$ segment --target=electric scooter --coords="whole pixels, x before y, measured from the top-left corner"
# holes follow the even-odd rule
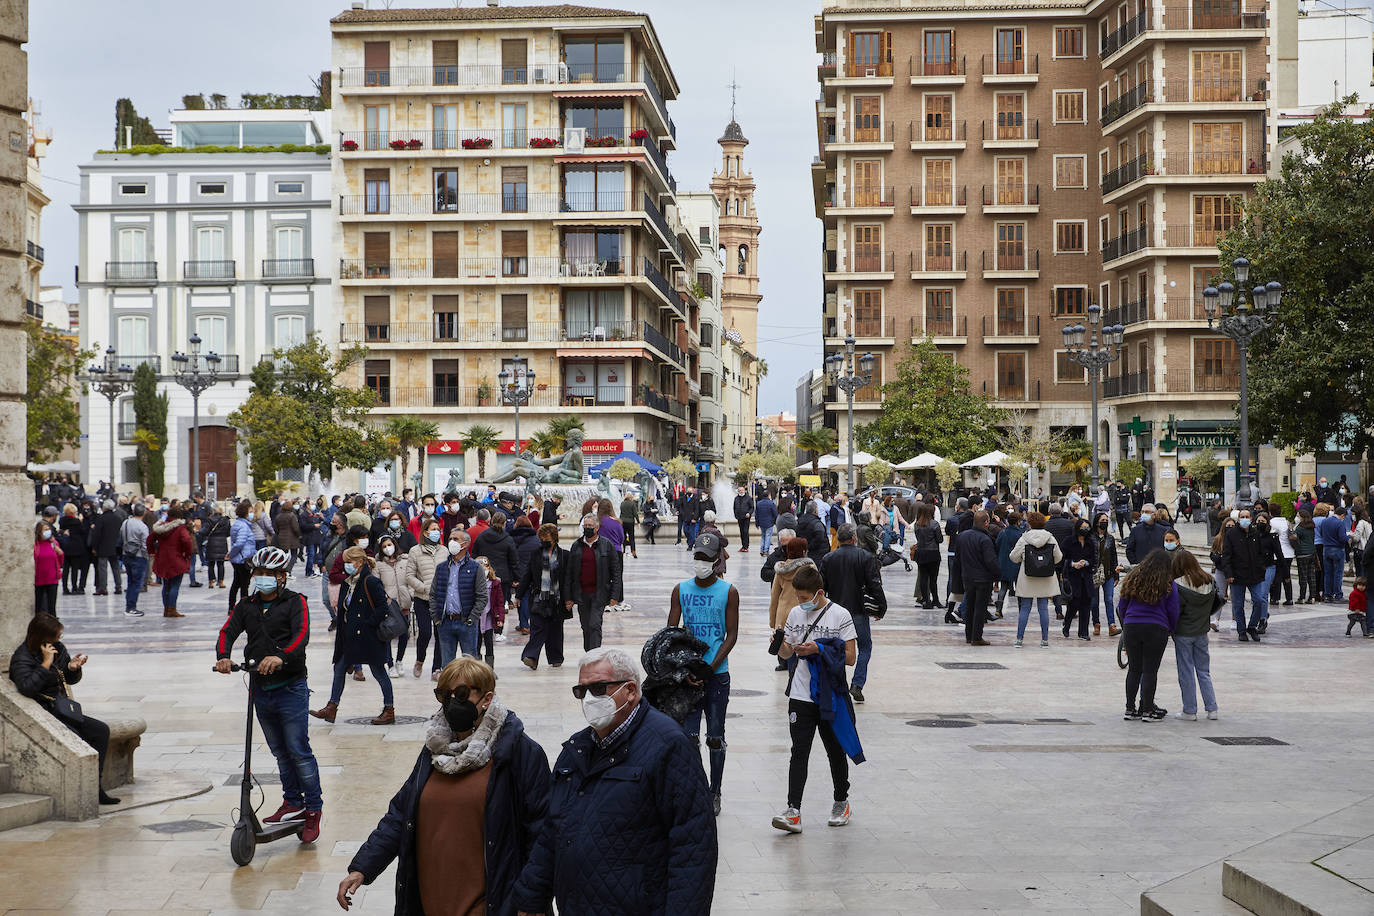
[[[253,740],[253,688],[251,677],[248,683],[248,698],[243,770],[243,776],[240,787],[239,816],[231,837],[230,850],[233,861],[240,866],[246,866],[253,860],[258,843],[268,843],[290,836],[298,836],[304,827],[303,821],[292,821],[267,825],[260,822],[251,800],[252,783],[251,756]],[[243,665],[232,663],[230,671],[235,672],[256,670],[257,662],[248,659]]]

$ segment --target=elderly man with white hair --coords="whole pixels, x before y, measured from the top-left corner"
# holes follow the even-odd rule
[[[470,555],[470,537],[463,529],[453,528],[448,537],[448,559],[436,566],[430,588],[430,606],[441,669],[460,655],[479,659],[480,621],[489,597],[485,570]]]
[[[698,751],[676,721],[650,706],[641,694],[641,672],[634,658],[623,649],[608,647],[591,650],[580,660],[578,682],[571,690],[581,703],[589,727],[571,736],[554,765],[547,817],[514,890],[515,907],[522,916],[547,913],[546,902],[552,897],[561,916],[700,916],[711,912],[718,848],[710,794]]]

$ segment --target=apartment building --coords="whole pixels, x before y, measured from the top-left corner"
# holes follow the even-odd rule
[[[317,334],[332,347],[339,328],[332,298],[330,155],[322,145],[329,132],[329,113],[300,110],[189,110],[171,112],[172,147],[155,155],[118,151],[97,153],[80,168],[78,284],[81,346],[101,353],[114,345],[118,363],[134,367],[147,362],[163,377],[159,387],[170,396],[165,482],[170,496],[190,493],[193,462],[191,454],[192,395],[173,380],[175,353],[190,353],[192,336],[199,336],[202,354],[219,354],[222,375],[245,374],[260,360]],[[248,467],[226,418],[249,396],[248,382],[220,383],[201,394],[199,408],[199,487],[213,473],[220,498],[249,492]],[[83,399],[82,471],[87,481],[113,478],[117,488],[138,481],[132,391],[118,400],[111,430],[106,399],[92,390]],[[200,147],[252,147],[252,152],[197,152]],[[115,468],[109,467],[109,437],[115,436]]]
[[[1062,327],[1086,320],[1088,304],[1101,304],[1106,322],[1125,325],[1125,348],[1104,383],[1100,434],[1104,457],[1115,462],[1132,450],[1153,471],[1161,496],[1171,491],[1178,460],[1207,445],[1223,456],[1231,442],[1238,377],[1235,345],[1207,329],[1199,294],[1218,270],[1217,237],[1239,219],[1242,201],[1272,165],[1272,16],[1261,0],[1128,0],[1118,3],[968,4],[955,11],[933,0],[898,0],[877,10],[863,0],[835,0],[815,19],[821,93],[816,105],[820,155],[812,166],[816,211],[825,224],[823,325],[827,353],[839,350],[848,334],[877,357],[874,383],[856,396],[856,423],[868,421],[881,404],[877,385],[889,377],[907,342],[928,336],[970,370],[974,385],[1004,407],[1022,410],[1038,424],[1086,435],[1088,380],[1064,350]],[[826,421],[845,435],[839,392],[827,391]],[[1278,488],[1279,479],[1261,474],[1262,489]]]
[[[41,273],[45,262],[45,252],[42,242],[42,211],[51,201],[42,188],[42,160],[46,157],[52,134],[39,127],[37,114],[32,100],[29,100],[29,108],[24,117],[24,127],[27,137],[27,153],[22,187],[24,196],[23,236],[24,244],[24,273],[23,286],[26,317],[41,322],[45,321],[62,322],[57,326],[66,330],[66,313],[46,317],[42,299]]]
[[[689,435],[680,445],[683,452],[697,464],[699,482],[709,484],[719,470],[733,470],[733,462],[728,462],[725,444],[726,434],[739,419],[726,412],[725,319],[722,303],[723,264],[711,242],[720,235],[721,206],[711,192],[690,192],[679,195],[682,220],[688,232],[697,240],[699,255],[692,266],[690,284],[695,302],[695,310],[689,305],[687,344],[689,412]]]
[[[477,422],[499,429],[503,444],[487,477],[508,468],[515,451],[514,413],[502,401],[498,377],[522,359],[536,379],[520,418],[522,438],[557,415],[576,411],[586,421],[588,454],[614,454],[629,447],[654,460],[667,460],[694,436],[706,439],[712,421],[697,384],[695,267],[703,253],[678,213],[676,182],[666,162],[677,132],[666,106],[679,89],[649,17],[622,11],[571,6],[366,10],[359,4],[332,20],[337,157],[333,176],[339,223],[342,342],[366,344],[371,352],[357,380],[376,390],[378,419],[405,413],[437,422],[441,438],[430,445],[426,487],[441,486],[456,469],[465,481],[476,481],[479,463],[462,455],[461,432]]]

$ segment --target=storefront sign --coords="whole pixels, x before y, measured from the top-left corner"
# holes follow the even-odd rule
[[[463,446],[460,440],[433,440],[428,443],[426,450],[427,454],[434,455],[463,454]]]
[[[1235,446],[1235,435],[1229,432],[1205,433],[1198,433],[1180,432],[1177,436],[1177,445],[1181,449],[1231,448]]]
[[[584,453],[590,455],[604,455],[619,454],[625,450],[625,440],[615,439],[613,440],[584,440],[582,447]],[[462,455],[464,450],[461,440],[434,440],[429,443],[426,450],[429,455]],[[511,440],[501,440],[498,450],[500,454],[515,454],[515,441]],[[529,439],[524,439],[527,447]],[[630,444],[633,451],[633,439]]]

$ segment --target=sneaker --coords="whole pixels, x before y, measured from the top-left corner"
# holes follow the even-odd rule
[[[439,673],[438,671],[431,671],[431,680],[437,683]]]
[[[1156,706],[1155,708],[1147,712],[1140,713],[1140,720],[1148,722],[1156,722],[1161,721],[1167,718],[1167,710]]]
[[[401,677],[402,673],[399,667],[393,664],[387,666],[387,673],[391,679],[396,679]]]
[[[793,834],[799,834],[803,830],[800,820],[800,810],[789,806],[783,813],[773,817],[771,823],[774,828]]]
[[[412,670],[413,677],[417,679],[421,676],[423,669],[424,661],[417,661]]]
[[[1212,710],[1206,710],[1206,718],[1209,720],[1218,720],[1218,711],[1214,709]]]
[[[1180,719],[1188,721],[1198,721],[1198,716],[1194,713],[1180,712],[1175,715]]]
[[[1253,627],[1251,628],[1247,628],[1247,633],[1249,634],[1250,640],[1257,643],[1261,642],[1260,635],[1258,629]]]
[[[1040,648],[1049,648],[1049,641],[1046,639],[1042,639],[1040,643]]]
[[[303,806],[297,806],[284,801],[276,812],[264,819],[263,824],[274,824],[305,819],[306,812]]]
[[[304,812],[304,827],[299,835],[300,843],[314,843],[320,837],[320,827],[322,816],[322,811],[318,810]]]
[[[1014,647],[1019,649],[1023,647],[1023,639],[1017,639],[1014,644]]]
[[[1129,707],[1125,711],[1123,718],[1124,720],[1129,721],[1139,720],[1142,716],[1135,708]]]
[[[849,823],[851,814],[850,804],[846,801],[835,801],[832,805],[831,814],[827,821],[828,826],[836,827],[845,825]]]
[[[126,609],[124,613],[127,618],[142,618],[146,615],[140,610],[136,608],[132,609]]]
[[[721,811],[722,805],[722,797],[719,793],[713,796],[713,814],[718,817]]]
[[[493,638],[494,642],[502,642],[506,641],[506,636],[502,633],[495,633]]]
[[[850,692],[854,702],[859,703],[863,703],[865,700],[862,687],[856,685],[851,688]]]

